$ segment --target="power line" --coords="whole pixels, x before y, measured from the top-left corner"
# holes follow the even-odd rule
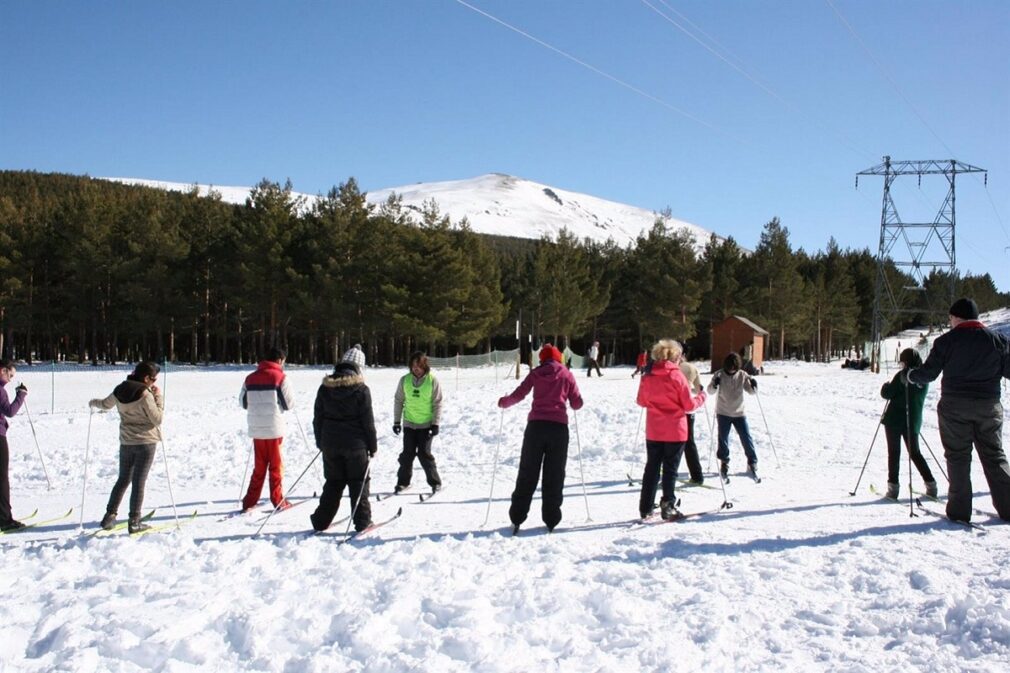
[[[706,121],[701,119],[678,107],[612,75],[534,36],[529,33],[498,18],[462,0],[454,0],[459,4],[538,44],[608,80],[699,124],[730,137],[742,144],[750,146],[752,144],[745,140],[735,136]]]
[[[743,66],[737,63],[738,59],[717,41],[664,0],[657,0],[663,5],[717,47],[716,49],[708,45],[695,34],[659,9],[648,0],[639,0],[659,16],[696,42],[706,50],[742,75],[767,94],[796,115],[805,118],[819,128],[823,132],[833,134],[849,149],[862,158],[873,156],[873,154],[861,148],[848,135],[837,133],[819,120],[805,113],[796,106],[765,84]]]

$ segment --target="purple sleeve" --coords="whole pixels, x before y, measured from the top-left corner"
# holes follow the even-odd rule
[[[531,389],[533,384],[531,372],[512,393],[499,399],[498,406],[504,409],[512,406],[524,399]]]
[[[584,402],[576,382],[574,375],[571,378],[571,385],[569,393],[569,403],[572,409],[577,410],[583,407]]]
[[[16,393],[14,401],[11,402],[5,388],[0,385],[0,411],[4,416],[11,417],[17,414],[20,409],[24,404],[25,394],[20,392]]]

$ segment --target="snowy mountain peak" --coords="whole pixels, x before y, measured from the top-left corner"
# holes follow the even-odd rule
[[[479,233],[526,238],[556,237],[563,227],[579,239],[586,238],[601,242],[611,239],[620,246],[628,246],[640,234],[649,230],[659,215],[653,211],[547,185],[502,173],[491,173],[468,179],[414,184],[371,191],[367,195],[368,202],[376,205],[386,202],[394,193],[400,196],[402,205],[410,211],[420,212],[425,201],[434,201],[442,214],[457,222],[465,217],[474,231]],[[250,192],[249,187],[217,187],[127,178],[102,178],[118,182],[186,192],[196,186],[202,196],[214,190],[228,203],[244,203]],[[694,238],[700,251],[713,233],[692,223],[670,218],[665,221],[670,229],[688,231]],[[310,204],[315,196],[304,195]]]

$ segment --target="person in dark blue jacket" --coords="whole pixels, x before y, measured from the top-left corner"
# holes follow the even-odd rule
[[[940,434],[948,469],[949,485],[946,512],[950,519],[969,522],[972,514],[971,455],[973,445],[978,454],[990,491],[993,504],[1000,518],[1010,521],[1010,467],[1002,446],[1003,409],[1000,399],[1000,378],[1010,378],[1010,341],[998,333],[988,329],[978,320],[978,306],[970,298],[960,298],[949,309],[950,330],[936,339],[922,367],[909,371],[909,383],[922,384],[935,380],[942,371],[941,396],[937,409]]]

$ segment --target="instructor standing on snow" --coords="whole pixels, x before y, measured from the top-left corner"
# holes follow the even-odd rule
[[[438,381],[431,372],[426,354],[417,350],[411,355],[409,363],[410,372],[400,379],[394,395],[393,432],[398,435],[403,433],[403,448],[399,458],[399,467],[395,492],[399,493],[409,487],[412,479],[414,457],[417,457],[425,473],[427,482],[433,493],[441,490],[442,484],[431,448],[432,439],[438,435],[442,400],[442,391]]]
[[[10,401],[5,387],[13,378],[16,372],[16,368],[13,360],[3,358],[0,362],[0,530],[7,531],[23,528],[25,524],[13,518],[10,497],[9,466],[9,448],[6,435],[8,427],[7,418],[15,416],[24,403],[27,393],[27,389],[22,382],[17,388],[14,400]]]
[[[1010,378],[1010,343],[1005,337],[985,327],[978,319],[978,307],[970,298],[960,298],[949,308],[949,321],[952,329],[936,339],[923,366],[908,373],[908,381],[912,384],[923,384],[933,381],[942,371],[941,396],[937,409],[940,433],[950,479],[946,512],[950,519],[969,522],[972,514],[971,453],[973,443],[978,453],[991,494],[992,502],[1000,518],[1010,521],[1010,469],[1001,442],[1003,408],[1000,399],[1000,378]]]
[[[248,490],[242,501],[242,511],[246,512],[257,505],[268,470],[271,503],[276,508],[285,509],[291,505],[285,501],[282,488],[283,466],[281,447],[285,432],[285,424],[281,413],[292,408],[294,403],[291,389],[283,369],[287,354],[279,348],[271,348],[258,364],[257,369],[246,377],[240,392],[240,403],[247,412],[249,436],[253,439],[255,462]]]
[[[549,342],[539,352],[540,365],[533,370],[512,393],[499,399],[498,406],[503,409],[516,405],[533,389],[533,400],[524,437],[515,489],[512,495],[509,513],[515,534],[527,517],[532,499],[543,466],[542,495],[542,518],[549,531],[553,530],[562,519],[561,509],[569,440],[568,421],[566,403],[576,411],[584,405],[574,377],[562,363],[563,355]]]

